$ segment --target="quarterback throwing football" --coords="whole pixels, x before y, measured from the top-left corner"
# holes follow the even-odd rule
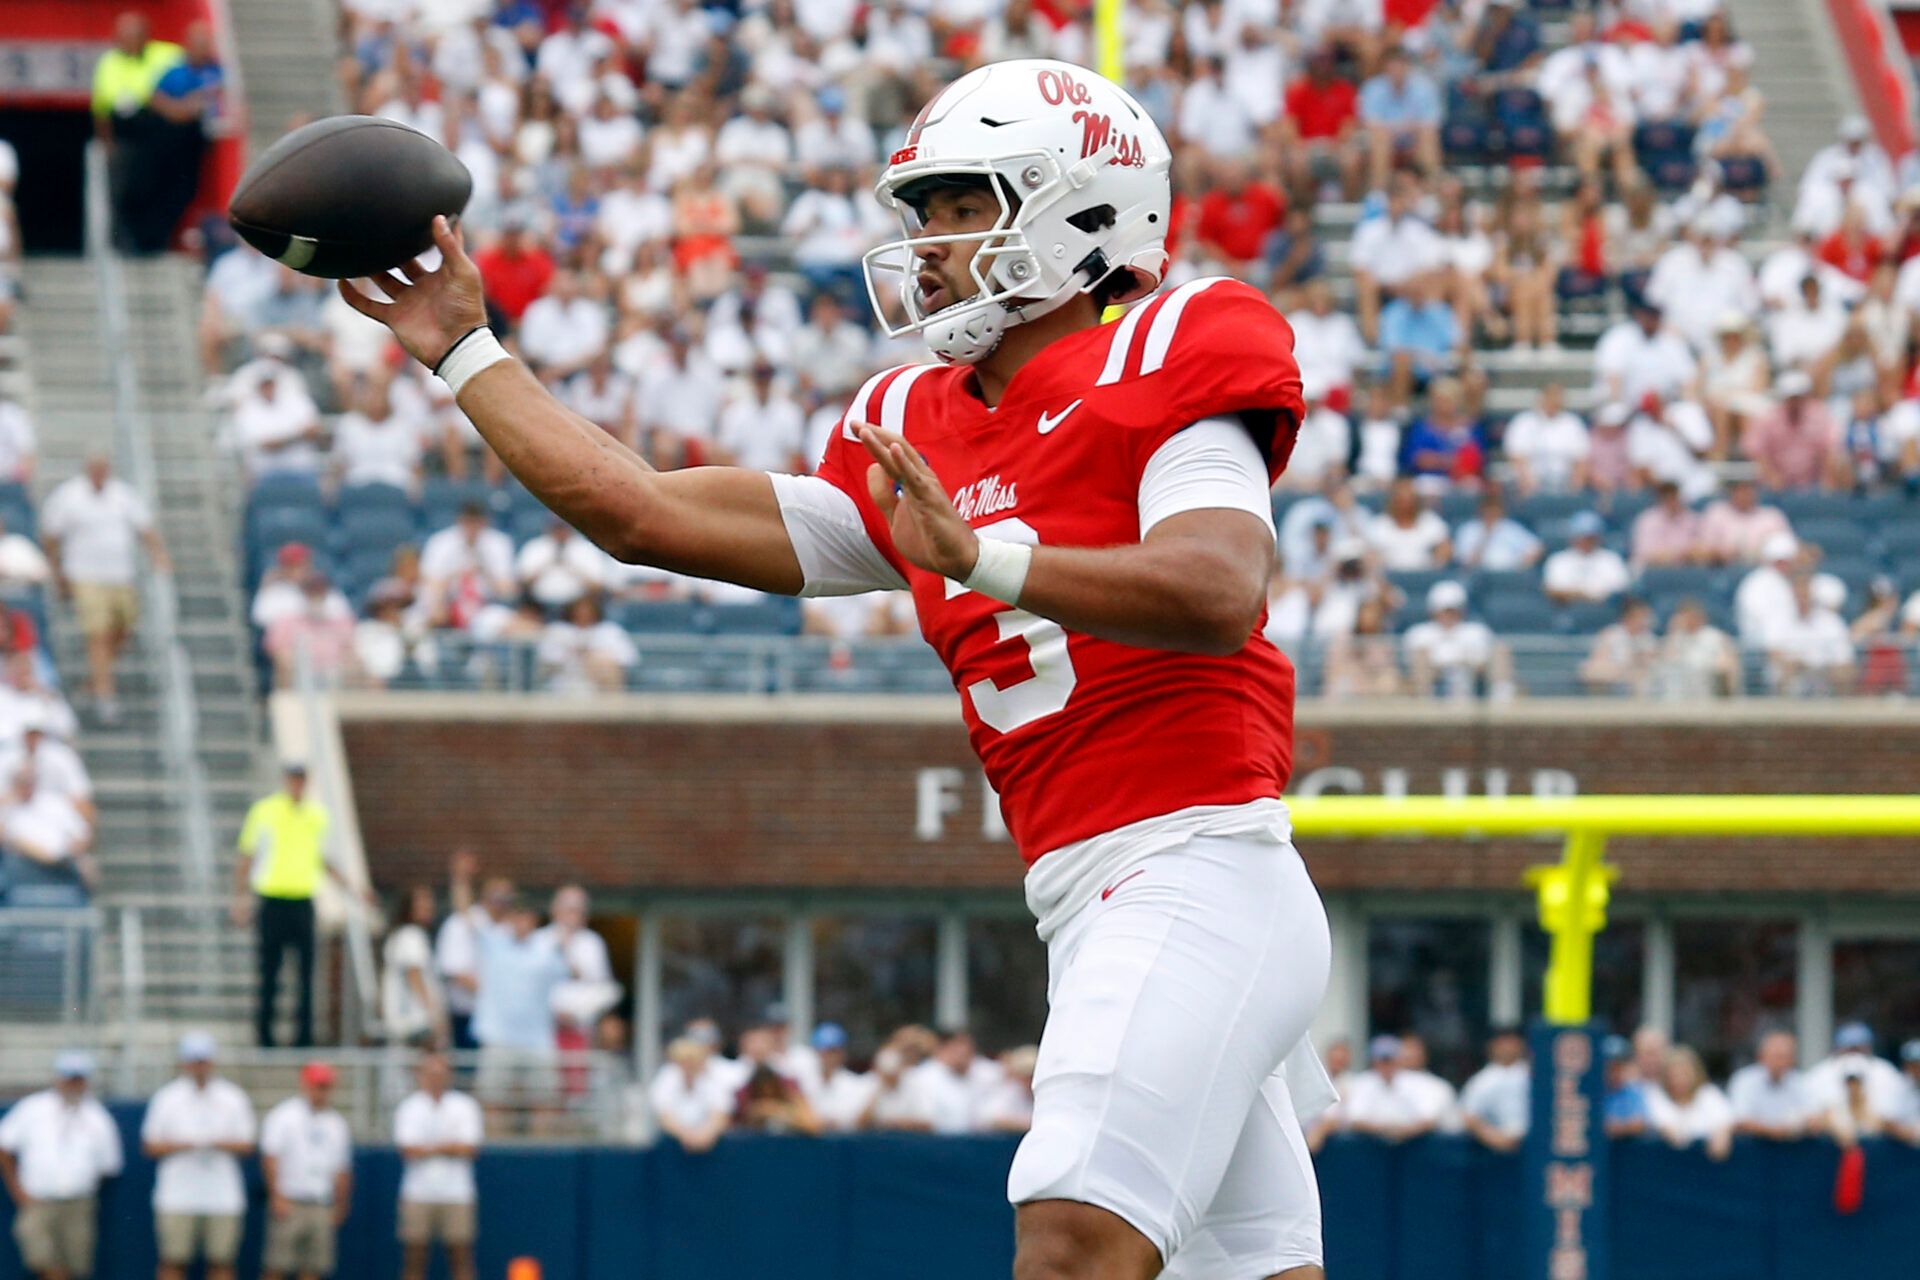
[[[1322,1275],[1319,1199],[1299,1120],[1331,1097],[1305,1033],[1326,988],[1330,950],[1323,907],[1291,840],[1281,793],[1290,770],[1294,671],[1260,631],[1274,540],[1268,485],[1286,464],[1303,406],[1290,328],[1256,290],[1226,278],[1200,278],[1156,297],[1166,269],[1170,152],[1133,98],[1095,73],[1057,61],[1019,60],[984,66],[945,88],[922,111],[876,187],[905,234],[866,255],[868,287],[889,330],[921,333],[939,362],[885,370],[858,390],[814,477],[704,467],[662,474],[552,397],[486,330],[480,280],[454,229],[435,222],[443,264],[377,280],[389,303],[342,282],[344,296],[438,373],[505,465],[551,508],[620,559],[781,593],[818,596],[910,587],[923,633],[952,673],[972,740],[1027,864],[1026,895],[1048,948],[1050,1009],[1034,1077],[1034,1121],[1011,1166],[1019,1280],[1305,1279]],[[1121,321],[1102,325],[1103,307],[1133,302]]]

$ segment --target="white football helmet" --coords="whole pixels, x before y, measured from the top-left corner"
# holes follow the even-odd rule
[[[1158,127],[1129,93],[1093,71],[1060,61],[1026,58],[982,66],[946,87],[923,108],[877,182],[876,195],[902,222],[904,237],[867,252],[862,264],[875,314],[890,338],[919,331],[936,357],[947,363],[974,364],[992,352],[1008,327],[1043,316],[1121,271],[1131,272],[1132,281],[1111,300],[1124,303],[1152,292],[1164,277],[1170,201],[1170,150]],[[943,185],[973,185],[992,191],[1001,207],[990,231],[916,238],[925,191]],[[918,246],[964,242],[979,245],[969,265],[979,292],[929,313],[917,282]],[[883,303],[887,291],[897,291],[899,311]]]

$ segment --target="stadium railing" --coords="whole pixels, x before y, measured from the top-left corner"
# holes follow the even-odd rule
[[[89,1029],[98,1022],[102,915],[94,908],[0,907],[0,995],[0,1022],[60,1023]]]
[[[626,675],[625,687],[632,692],[769,694],[840,693],[952,694],[952,682],[933,651],[916,637],[846,641],[814,636],[742,635],[661,632],[633,634],[639,658]],[[413,661],[387,686],[398,691],[603,693],[543,670],[535,640],[478,641],[463,633],[450,631],[434,635],[430,661]],[[1624,696],[1636,690],[1583,680],[1580,669],[1594,649],[1593,635],[1501,635],[1498,640],[1511,654],[1516,697]],[[1909,638],[1863,656],[1860,676],[1851,689],[1822,687],[1817,680],[1777,690],[1765,653],[1742,651],[1742,682],[1730,695],[1828,695],[1856,692],[1898,695],[1920,693],[1920,645]],[[1328,696],[1326,645],[1309,641],[1285,646],[1297,670],[1299,696]],[[1692,684],[1650,662],[1643,696],[1681,698]],[[1404,676],[1408,667],[1400,637],[1380,636]],[[1493,691],[1482,679],[1456,696],[1485,696]]]

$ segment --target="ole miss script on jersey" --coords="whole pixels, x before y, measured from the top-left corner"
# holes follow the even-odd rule
[[[1048,346],[1016,374],[997,409],[978,399],[973,370],[959,366],[909,366],[880,373],[861,387],[818,472],[854,498],[875,544],[911,586],[922,632],[952,673],[971,736],[1016,842],[1029,863],[1049,850],[1137,821],[1196,805],[1231,804],[1280,795],[1290,769],[1294,674],[1291,664],[1257,629],[1239,653],[1216,657],[1134,647],[1074,632],[908,564],[899,555],[865,481],[871,458],[847,424],[863,423],[901,433],[921,452],[968,523],[981,535],[1044,545],[1103,548],[1140,542],[1138,498],[1143,468],[1158,447],[1187,425],[1215,416],[1243,421],[1268,460],[1270,480],[1284,470],[1303,408],[1291,328],[1255,289],[1227,278],[1199,279],[1134,308],[1118,322],[1069,335]]]

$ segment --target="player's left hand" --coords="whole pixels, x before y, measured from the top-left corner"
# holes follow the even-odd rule
[[[895,546],[903,557],[920,568],[961,583],[972,573],[979,558],[979,540],[970,526],[959,516],[941,482],[917,450],[899,434],[863,425],[857,429],[862,443],[876,460],[867,477],[870,494],[888,521]]]

